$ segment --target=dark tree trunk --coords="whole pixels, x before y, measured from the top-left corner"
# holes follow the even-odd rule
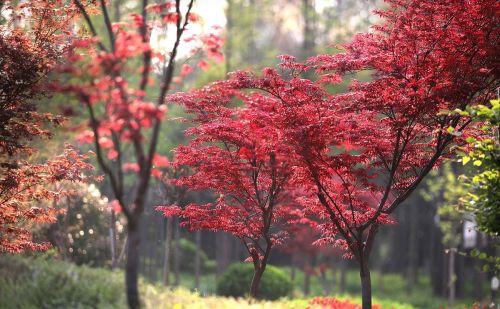
[[[171,245],[172,239],[173,221],[172,223],[173,218],[167,216],[166,221],[166,232],[164,248],[163,270],[162,273],[162,282],[164,286],[168,286],[169,284],[170,269],[171,259]]]
[[[174,253],[173,251],[174,257],[174,285],[179,287],[180,283],[180,262],[181,256],[180,239],[181,239],[179,223],[178,219],[176,217],[175,221],[174,230],[175,243],[174,241]]]
[[[116,217],[114,209],[111,209],[110,222],[109,233],[110,231],[110,239],[111,259],[111,270],[115,270],[117,266],[117,249],[116,228]]]
[[[450,308],[454,306],[455,299],[456,293],[456,275],[455,270],[456,253],[457,249],[453,247],[449,250],[448,272],[448,304]]]
[[[197,230],[195,234],[196,241],[196,245],[195,266],[195,290],[199,290],[200,281],[201,265],[201,231]]]
[[[481,260],[477,258],[472,258],[472,265],[474,270],[474,292],[473,296],[475,300],[482,300],[484,295],[483,294],[483,290],[482,288],[486,279],[486,274],[482,271],[476,271],[482,269],[483,264],[482,260]],[[482,245],[483,241],[482,236],[483,238],[482,233],[477,233],[477,248],[482,251]]]
[[[456,258],[456,294],[456,298],[464,298],[465,296],[465,288],[464,284],[465,282],[469,282],[468,274],[465,270],[465,257],[458,253],[460,251],[457,251]]]
[[[330,292],[334,290],[332,289],[335,289],[337,284],[337,268],[338,264],[334,264],[335,262],[335,260],[331,260],[332,264],[331,273],[332,271],[331,277],[331,281]]]
[[[368,264],[368,260],[363,257],[361,257],[359,261],[360,267],[361,290],[362,292],[362,308],[365,309],[371,309],[372,307],[371,285],[371,281],[370,272]]]
[[[311,276],[309,271],[310,270],[305,268],[304,271],[304,291],[303,291],[305,296],[308,296],[310,292],[310,282]]]
[[[341,259],[340,270],[339,289],[341,293],[344,293],[346,291],[347,279],[347,262],[345,259]]]
[[[408,205],[409,207],[408,212],[409,218],[409,235],[408,254],[407,277],[407,281],[406,292],[408,296],[412,293],[414,286],[416,282],[417,273],[416,269],[417,257],[417,211],[416,204]]]
[[[230,263],[230,257],[229,259],[230,250],[229,246],[230,241],[228,236],[225,233],[219,232],[216,235],[216,253],[217,271],[217,275],[221,275]]]
[[[139,257],[140,232],[139,225],[140,217],[138,214],[135,219],[128,222],[128,237],[127,250],[126,273],[126,284],[127,298],[128,304],[130,309],[135,309],[140,307],[140,301],[138,287],[138,279]]]
[[[225,73],[229,73],[231,71],[232,49],[233,45],[231,40],[234,22],[233,18],[234,10],[234,5],[233,0],[227,0],[226,12],[226,35],[224,47]]]
[[[316,37],[315,28],[315,12],[314,8],[313,1],[309,0],[303,0],[302,6],[303,12],[304,25],[303,32],[304,37],[303,40],[303,56],[302,54],[303,59],[306,59],[314,53],[315,47],[315,35]]]
[[[323,295],[325,295],[326,296],[330,294],[331,288],[330,282],[327,277],[327,269],[322,269],[320,275],[322,285],[323,289]]]
[[[296,274],[296,268],[295,264],[292,264],[291,267],[290,280],[293,284],[295,282]]]
[[[265,269],[265,266],[259,266],[254,268],[254,273],[252,278],[250,291],[250,295],[252,298],[256,298],[258,295],[258,290],[261,279]]]
[[[372,292],[371,279],[369,265],[369,259],[371,254],[371,250],[373,246],[375,237],[378,231],[378,224],[375,223],[371,225],[364,245],[359,248],[357,254],[355,254],[357,258],[359,263],[360,277],[361,281],[362,303],[362,309],[372,309]],[[362,231],[359,231],[358,239],[362,239]]]

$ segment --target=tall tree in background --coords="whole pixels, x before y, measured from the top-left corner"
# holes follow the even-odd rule
[[[317,19],[317,14],[314,0],[302,0],[302,6],[304,26],[303,31],[302,54],[302,58],[305,59],[315,54],[317,27],[316,23]]]
[[[85,22],[90,33],[89,38],[75,40],[73,45],[74,49],[67,55],[69,62],[60,67],[60,71],[79,77],[80,81],[73,84],[70,82],[57,86],[60,91],[74,94],[87,110],[89,119],[88,125],[90,129],[79,136],[79,141],[93,143],[95,148],[98,163],[110,184],[115,199],[127,221],[128,238],[126,268],[126,289],[129,308],[138,308],[140,304],[138,288],[138,280],[140,225],[152,176],[160,177],[162,173],[158,170],[165,158],[156,153],[161,124],[166,112],[166,94],[171,88],[174,79],[176,58],[189,24],[198,21],[199,17],[191,12],[195,1],[167,1],[149,5],[147,0],[141,2],[139,14],[130,14],[128,22],[111,23],[108,6],[104,0],[95,4],[73,0]],[[221,41],[214,33],[195,38],[194,33],[190,40],[201,39],[203,47],[193,47],[192,53],[205,52],[209,57],[220,58]],[[166,38],[168,47],[162,46],[156,51],[150,43],[152,31],[164,32],[167,27],[174,27],[173,36]],[[90,16],[91,12],[101,15],[105,26],[103,33],[99,33]],[[125,171],[135,172],[134,184],[125,181]],[[188,65],[183,65],[181,72],[181,78],[194,70]],[[131,147],[135,161],[128,161],[125,151]],[[136,76],[140,76],[137,86],[133,84]]]
[[[30,162],[30,157],[38,150],[27,144],[41,138],[48,138],[52,135],[49,129],[60,125],[62,119],[47,113],[41,113],[36,103],[46,92],[42,86],[66,46],[62,34],[74,17],[74,8],[59,1],[32,1],[29,5],[23,4],[17,6],[6,3],[0,3],[1,17],[8,16],[6,20],[0,20],[0,117],[0,252],[21,252],[25,250],[43,250],[50,246],[46,243],[33,243],[30,229],[33,224],[39,222],[53,222],[58,211],[52,207],[40,207],[34,203],[44,200],[56,200],[71,192],[57,188],[57,184],[63,181],[86,181],[83,171],[92,168],[85,162],[86,156],[79,155],[74,149],[68,146],[63,154],[50,159],[43,163],[37,164]]]

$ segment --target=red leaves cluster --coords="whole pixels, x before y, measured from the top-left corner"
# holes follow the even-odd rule
[[[303,63],[297,63],[292,56],[281,56],[281,67],[285,74],[266,67],[259,76],[245,71],[234,73],[229,81],[219,82],[208,88],[171,98],[187,106],[201,124],[189,132],[197,137],[190,146],[180,147],[177,154],[179,163],[194,166],[196,173],[178,183],[197,189],[212,189],[224,195],[211,215],[219,211],[217,229],[224,225],[231,231],[252,232],[260,228],[244,229],[240,217],[236,216],[231,203],[239,204],[225,197],[234,194],[236,200],[269,188],[264,186],[251,190],[251,181],[240,176],[250,166],[246,162],[259,162],[264,167],[269,165],[264,158],[274,153],[284,172],[290,173],[287,188],[300,188],[302,197],[296,199],[306,211],[321,221],[318,227],[322,233],[321,242],[339,244],[361,260],[368,256],[378,225],[394,223],[389,216],[411,193],[432,168],[450,153],[450,148],[467,129],[470,120],[451,111],[484,101],[494,96],[499,85],[499,69],[497,55],[500,48],[500,31],[497,26],[499,6],[496,0],[477,0],[469,1],[391,0],[389,9],[377,13],[386,20],[382,25],[374,27],[372,32],[357,35],[341,54],[316,56]],[[323,83],[339,83],[345,75],[371,69],[374,78],[368,82],[353,81],[347,93],[332,95],[325,90]],[[198,209],[191,207],[181,214],[195,223]],[[316,82],[301,77],[308,70],[317,74]],[[246,106],[240,109],[228,108],[240,100]],[[264,179],[257,184],[269,184],[269,180]],[[339,243],[336,239],[339,235],[344,239]],[[236,217],[234,228],[230,221]],[[209,208],[200,210],[205,215]]]
[[[120,176],[123,171],[131,171],[141,173],[143,178],[152,173],[155,177],[161,178],[161,172],[152,166],[165,167],[165,162],[159,162],[151,147],[145,144],[149,141],[146,137],[159,130],[159,123],[164,119],[167,112],[164,95],[170,90],[172,81],[180,81],[195,70],[190,65],[184,64],[180,70],[180,76],[174,77],[175,72],[174,68],[178,45],[183,41],[182,37],[189,35],[190,40],[200,42],[202,47],[194,48],[188,58],[196,54],[206,54],[210,57],[220,54],[221,42],[216,34],[189,34],[188,24],[199,20],[191,11],[192,1],[178,1],[147,5],[145,9],[156,17],[151,20],[143,20],[143,16],[138,14],[130,14],[128,22],[110,23],[106,33],[112,40],[109,47],[105,46],[94,32],[92,37],[73,41],[72,48],[66,55],[69,61],[58,68],[61,73],[65,73],[78,78],[76,82],[60,83],[52,85],[57,91],[74,94],[86,107],[90,116],[89,129],[81,133],[77,138],[80,142],[93,143],[98,149],[97,154],[101,164],[110,167],[105,169],[115,174],[117,190]],[[175,24],[178,36],[172,50],[163,50],[164,46],[155,47],[151,38],[152,32],[163,33],[168,24]],[[135,162],[125,162],[125,156],[120,155],[127,144],[132,145],[135,153]],[[146,93],[147,87],[157,85],[160,90],[155,103]],[[129,76],[141,75],[139,86],[129,80]],[[79,11],[90,14],[90,8],[82,5]],[[96,10],[107,10],[106,6],[102,6]],[[120,195],[124,192],[116,192]]]
[[[26,250],[42,250],[49,246],[45,243],[41,244],[33,243],[31,238],[30,227],[35,223],[54,222],[58,210],[50,207],[37,207],[42,201],[47,200],[55,202],[64,196],[72,193],[58,187],[61,182],[78,182],[87,181],[84,171],[92,169],[91,165],[85,162],[88,156],[79,154],[75,149],[68,145],[63,154],[55,157],[42,164],[32,164],[18,159],[16,168],[2,169],[2,176],[0,176],[0,252],[20,252]]]
[[[34,243],[29,229],[36,223],[53,221],[57,212],[55,208],[39,206],[43,200],[57,201],[60,197],[71,193],[58,188],[58,184],[64,181],[85,181],[86,177],[82,174],[84,170],[92,168],[85,161],[86,157],[79,154],[68,145],[63,155],[57,156],[44,163],[34,164],[27,159],[36,151],[29,143],[38,138],[50,137],[49,125],[60,125],[61,118],[45,113],[38,113],[35,101],[44,94],[43,84],[47,75],[65,50],[67,30],[75,14],[74,7],[65,5],[62,1],[31,1],[28,5],[10,6],[6,4],[1,8],[12,15],[0,27],[0,53],[2,58],[0,65],[0,252],[20,252],[26,250],[40,250],[48,248],[48,243]]]
[[[61,1],[32,1],[28,7],[24,4],[16,6],[6,4],[2,5],[2,11],[11,16],[0,26],[0,54],[2,58],[0,62],[0,125],[0,153],[14,155],[22,151],[29,152],[29,148],[25,142],[34,137],[47,137],[51,133],[42,125],[50,123],[58,124],[60,119],[49,114],[37,113],[35,105],[29,100],[42,95],[42,81],[64,50],[65,45],[62,36],[74,14],[72,7],[64,6]],[[22,23],[27,27],[21,28]]]
[[[246,246],[254,262],[262,259],[266,260],[272,246],[280,244],[287,235],[283,229],[288,220],[295,219],[300,214],[290,210],[295,207],[293,199],[288,191],[291,169],[292,150],[280,136],[279,131],[268,125],[271,120],[268,114],[260,108],[254,108],[255,103],[261,101],[262,97],[257,94],[249,95],[231,90],[226,83],[222,82],[193,92],[171,95],[168,99],[182,104],[193,116],[196,126],[186,132],[193,137],[188,146],[179,146],[175,153],[174,166],[187,166],[194,170],[192,174],[170,182],[176,185],[187,187],[192,190],[210,190],[218,197],[217,202],[203,205],[191,204],[184,208],[168,206],[158,208],[167,216],[177,215],[185,219],[184,224],[192,230],[204,229],[214,231],[224,231],[241,239]],[[246,103],[245,107],[234,107],[232,101],[233,97]],[[273,102],[263,102],[269,108],[273,108]]]
[[[313,298],[309,303],[311,305],[307,308],[314,309],[312,308],[331,309],[362,309],[361,305],[350,303],[352,302],[339,300],[338,299],[331,297],[315,297],[317,298]],[[378,309],[381,307],[379,305],[375,305],[371,308]]]

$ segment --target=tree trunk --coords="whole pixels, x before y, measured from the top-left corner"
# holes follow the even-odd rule
[[[483,289],[482,289],[486,278],[485,277],[486,274],[482,271],[474,271],[474,292],[473,296],[475,300],[482,300],[483,298]],[[479,269],[477,270],[482,269],[483,264],[482,260],[481,260],[477,258],[472,258],[473,270]],[[482,237],[482,233],[478,233],[477,236],[477,248],[482,251],[482,246],[483,242]]]
[[[449,253],[448,274],[448,286],[449,290],[448,299],[448,305],[450,308],[453,307],[455,299],[455,291],[456,293],[455,286],[456,277],[455,272],[455,266],[456,248],[450,248]]]
[[[140,215],[136,215],[134,219],[128,222],[128,237],[127,250],[126,273],[126,284],[127,298],[128,304],[130,309],[135,309],[140,307],[140,301],[138,287],[138,278],[139,256],[140,232],[139,227]]]
[[[309,267],[305,267],[304,270],[304,291],[303,291],[305,296],[308,296],[310,292],[310,282],[311,277]]]
[[[256,298],[258,294],[258,290],[259,286],[263,273],[265,269],[265,266],[262,266],[254,268],[254,273],[252,278],[250,291],[250,295],[252,298]]]
[[[173,218],[171,217],[167,217],[166,222],[166,234],[164,248],[163,270],[162,273],[162,282],[164,286],[168,286],[169,285],[169,281],[171,258],[171,250],[172,236]]]
[[[180,231],[179,222],[177,218],[175,219],[174,234],[175,239],[174,248],[174,286],[179,286],[180,284],[180,250],[181,252],[180,243]]]
[[[330,292],[331,292],[336,288],[337,284],[337,268],[335,268],[339,265],[334,262],[336,261],[332,259],[331,264],[331,281]]]
[[[368,235],[366,239],[365,245],[360,247],[357,257],[359,262],[360,272],[361,285],[362,297],[362,309],[372,309],[372,290],[370,273],[369,266],[369,260],[371,252],[374,242],[375,236],[378,230],[378,224],[373,224],[368,231]],[[363,232],[359,232],[359,238],[361,239],[362,233]]]
[[[116,255],[117,249],[116,228],[116,217],[114,209],[111,209],[110,222],[109,232],[110,234],[110,239],[111,259],[111,270],[115,270],[117,266],[117,253]]]
[[[216,254],[217,270],[217,274],[218,276],[222,274],[230,263],[229,252],[230,249],[229,246],[230,239],[228,238],[227,234],[220,232],[219,231],[216,235]]]
[[[362,308],[365,309],[371,309],[372,307],[371,284],[370,269],[369,271],[368,261],[365,257],[361,256],[359,259],[360,267],[361,288],[362,294]]]
[[[344,258],[341,259],[340,270],[339,289],[340,293],[344,293],[346,291],[347,279],[347,262]]]
[[[418,217],[416,204],[412,204],[414,205],[409,205],[409,212],[408,210],[409,218],[409,244],[408,253],[407,276],[407,281],[406,292],[408,296],[412,293],[416,280],[417,274],[416,270],[417,256],[417,221]]]
[[[227,0],[226,12],[226,27],[225,31],[226,33],[224,46],[225,74],[228,74],[231,70],[231,65],[233,45],[232,36],[234,20],[233,14],[234,14],[234,0]]]
[[[201,244],[201,231],[197,230],[195,234],[196,244],[195,266],[195,290],[199,290],[200,281],[201,265],[201,249],[202,251]]]
[[[304,25],[303,32],[303,47],[302,54],[303,52],[302,58],[305,60],[314,53],[315,47],[315,35],[316,37],[315,28],[315,16],[314,5],[312,0],[303,0],[302,6],[303,12]]]
[[[322,269],[320,275],[322,285],[323,289],[323,295],[326,296],[330,294],[330,283],[327,277],[327,269]]]

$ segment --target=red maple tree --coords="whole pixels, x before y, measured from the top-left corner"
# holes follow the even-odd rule
[[[66,147],[64,154],[50,159],[46,162],[36,164],[30,161],[30,156],[38,150],[29,143],[40,138],[48,138],[52,135],[49,128],[60,125],[62,119],[49,113],[40,113],[37,104],[46,92],[43,88],[44,82],[65,49],[64,32],[74,17],[74,8],[59,1],[32,1],[29,5],[23,4],[17,5],[1,4],[0,8],[8,17],[0,27],[0,52],[2,56],[0,66],[0,252],[21,252],[27,250],[43,250],[49,247],[49,243],[37,243],[32,240],[31,227],[36,223],[56,221],[56,208],[40,206],[42,200],[55,200],[72,193],[58,188],[57,184],[64,181],[84,181],[88,178],[83,175],[84,170],[92,167],[84,161],[88,158],[69,146]]]
[[[186,187],[191,190],[209,190],[218,196],[216,202],[202,205],[190,204],[183,208],[175,206],[165,206],[157,208],[167,216],[179,216],[184,219],[182,224],[192,230],[222,231],[231,234],[241,240],[249,255],[248,261],[253,263],[254,273],[250,287],[250,295],[254,297],[258,296],[258,286],[267,264],[272,248],[282,243],[287,236],[286,226],[303,218],[302,212],[296,209],[291,193],[287,191],[290,187],[289,181],[292,173],[290,163],[291,148],[281,139],[277,130],[269,125],[270,119],[267,110],[272,109],[275,102],[257,94],[248,95],[230,90],[230,81],[215,84],[193,92],[171,95],[168,99],[182,104],[193,117],[194,127],[187,131],[187,135],[193,137],[188,146],[180,146],[176,149],[174,166],[188,166],[194,173],[169,182],[175,185]],[[235,98],[245,103],[245,107],[236,107],[233,102]]]
[[[268,99],[264,100],[278,102],[268,112],[269,122],[278,128],[281,138],[286,140],[293,149],[293,179],[310,193],[301,199],[302,205],[326,221],[321,225],[322,237],[317,243],[332,243],[346,249],[359,263],[362,290],[363,308],[371,308],[371,281],[368,261],[379,225],[393,223],[390,215],[415,189],[432,168],[438,165],[443,158],[451,154],[451,147],[463,137],[474,132],[468,129],[470,120],[455,110],[463,110],[468,105],[484,102],[494,95],[499,85],[499,69],[497,55],[500,46],[500,33],[498,26],[499,2],[492,0],[478,0],[468,1],[388,0],[389,9],[377,12],[385,21],[382,25],[374,26],[372,32],[357,35],[350,44],[344,46],[344,52],[333,55],[322,55],[311,58],[305,63],[296,63],[292,56],[283,56],[281,66],[286,72],[281,75],[274,69],[266,68],[260,76],[245,72],[234,73],[232,88],[256,90]],[[373,80],[366,82],[353,81],[347,93],[336,95],[328,94],[323,84],[339,83],[344,76],[363,70],[372,70]],[[317,82],[301,78],[300,74],[313,69],[318,76]]]
[[[34,164],[21,159],[16,159],[16,167],[3,169],[0,179],[0,252],[18,253],[28,250],[47,250],[50,246],[48,242],[40,243],[33,242],[30,230],[35,223],[52,223],[56,221],[56,217],[60,210],[52,206],[46,207],[39,206],[44,200],[57,201],[73,193],[57,185],[64,181],[79,182],[87,181],[87,177],[83,174],[85,170],[89,170],[93,167],[85,162],[88,158],[84,155],[79,154],[75,149],[68,145],[63,154],[50,159],[42,164]]]
[[[166,95],[171,89],[174,82],[180,82],[182,77],[192,72],[193,68],[186,64],[180,71],[180,76],[176,76],[175,64],[180,45],[195,41],[202,43],[194,46],[190,56],[203,54],[219,62],[222,56],[219,50],[223,41],[214,33],[201,35],[189,34],[189,26],[200,19],[192,11],[194,0],[183,1],[179,0],[148,4],[147,0],[141,2],[139,13],[129,14],[127,21],[112,22],[108,11],[108,3],[104,1],[86,2],[75,0],[73,2],[86,24],[90,36],[73,40],[73,48],[67,55],[67,62],[59,67],[59,72],[67,74],[73,78],[53,86],[59,91],[74,94],[86,109],[88,116],[88,129],[78,136],[80,142],[93,143],[99,166],[110,183],[114,197],[127,221],[128,241],[126,267],[126,285],[129,308],[136,308],[140,306],[139,294],[137,285],[139,260],[140,224],[152,176],[161,177],[160,167],[167,161],[165,156],[157,155],[157,148],[162,120],[166,117]],[[151,42],[152,33],[165,33],[167,29],[175,29],[173,36],[166,39],[162,45],[155,49]],[[104,33],[97,33],[91,14],[100,15],[104,22]],[[131,160],[125,153],[129,148],[133,153]],[[128,182],[124,180],[129,176],[135,177],[135,181]],[[127,183],[136,182],[133,186],[127,187]]]

